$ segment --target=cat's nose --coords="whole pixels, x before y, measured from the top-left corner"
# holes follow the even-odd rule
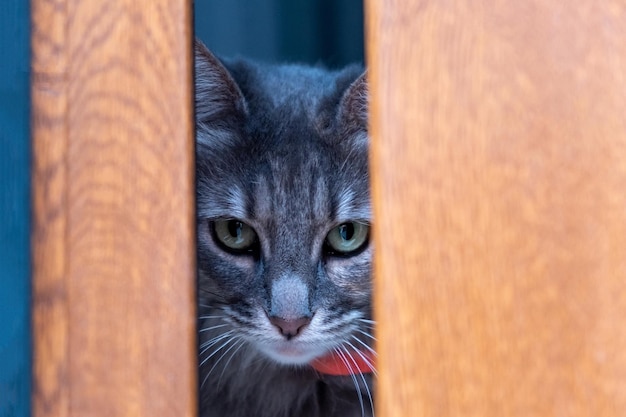
[[[271,323],[277,327],[280,331],[282,335],[286,336],[288,340],[299,334],[311,321],[311,317],[302,317],[294,319],[285,319],[280,317],[274,316],[269,317]]]

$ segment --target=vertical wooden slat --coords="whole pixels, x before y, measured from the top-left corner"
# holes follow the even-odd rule
[[[67,145],[67,52],[65,27],[67,18],[66,2],[38,1],[31,1],[32,22],[31,83],[32,185],[32,259],[32,323],[33,357],[32,412],[34,417],[69,417],[69,402],[71,386],[68,373],[69,361],[69,310],[67,265],[68,255],[66,236],[68,211],[66,161]]]
[[[626,4],[619,0],[562,2],[548,0],[514,1],[476,1],[370,0],[366,3],[369,76],[372,92],[372,176],[375,205],[376,283],[380,375],[378,411],[381,417],[414,416],[626,416],[626,90]]]
[[[129,416],[194,416],[196,383],[193,146],[191,39],[191,3],[185,0],[32,0],[33,206],[33,306],[34,362],[33,413],[38,417]]]

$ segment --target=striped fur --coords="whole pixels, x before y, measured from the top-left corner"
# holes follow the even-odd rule
[[[198,256],[200,275],[200,347],[201,417],[352,417],[373,415],[372,375],[328,376],[318,374],[307,363],[336,349],[348,360],[362,349],[372,349],[371,292],[371,246],[349,256],[334,256],[325,250],[325,239],[332,229],[347,221],[371,223],[367,146],[367,86],[362,69],[356,66],[337,71],[301,66],[267,66],[243,60],[219,61],[199,42],[196,46]],[[220,246],[211,228],[212,222],[236,218],[253,228],[259,240],[257,253],[232,253]],[[274,315],[313,315],[310,323],[297,335],[287,339],[267,317]]]

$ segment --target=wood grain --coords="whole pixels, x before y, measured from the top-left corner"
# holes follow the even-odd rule
[[[36,417],[131,416],[192,416],[196,414],[196,356],[194,190],[191,29],[191,3],[183,0],[32,0],[33,207],[33,311],[34,357],[33,412]]]
[[[572,4],[547,0],[514,1],[476,1],[370,0],[366,2],[369,75],[372,93],[372,176],[375,205],[376,289],[379,353],[378,415],[384,417],[412,416],[626,416],[626,96],[626,3],[615,0],[600,2],[584,0]]]

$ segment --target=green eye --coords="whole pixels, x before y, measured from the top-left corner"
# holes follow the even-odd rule
[[[257,236],[254,230],[246,224],[238,220],[230,219],[232,220],[218,220],[213,223],[214,227],[215,238],[226,248],[236,252],[241,252],[253,248],[251,247],[257,243]]]
[[[326,242],[331,251],[346,255],[359,250],[367,244],[369,233],[369,226],[358,222],[346,222],[332,229],[327,236]]]

